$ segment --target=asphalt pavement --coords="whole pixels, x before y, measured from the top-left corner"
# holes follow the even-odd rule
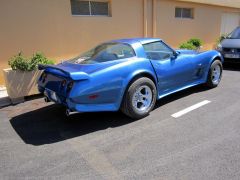
[[[197,180],[214,179],[240,179],[240,65],[229,65],[225,67],[222,81],[218,88],[210,89],[200,86],[189,89],[164,98],[157,102],[156,108],[148,117],[135,121],[128,118],[120,112],[92,113],[75,114],[69,119],[65,119],[63,107],[50,103],[46,104],[41,97],[33,97],[24,103],[0,109],[0,179],[123,179],[181,179],[185,180],[192,179]]]

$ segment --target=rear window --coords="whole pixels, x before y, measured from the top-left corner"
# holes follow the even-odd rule
[[[85,53],[77,57],[70,60],[69,61],[69,62],[77,64],[92,64],[105,62],[129,58],[136,56],[134,51],[132,47],[130,45],[121,43],[104,43]]]

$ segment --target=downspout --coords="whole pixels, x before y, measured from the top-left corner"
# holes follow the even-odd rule
[[[148,14],[147,9],[147,0],[143,0],[143,25],[144,37],[147,37],[148,33],[148,29],[147,28],[148,24],[147,19],[147,12]]]
[[[157,1],[156,0],[152,0],[152,5],[153,3],[152,10],[153,8],[152,13],[152,28],[153,34],[152,32],[153,37],[156,37],[157,23],[157,12],[156,7],[157,9],[156,5],[157,7]]]

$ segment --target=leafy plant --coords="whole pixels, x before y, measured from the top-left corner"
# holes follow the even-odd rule
[[[196,50],[200,48],[203,44],[203,41],[201,39],[197,38],[193,38],[189,39],[187,42],[183,42],[182,44],[180,44],[179,48],[181,49]]]
[[[40,64],[54,64],[54,61],[49,59],[45,57],[42,53],[38,52],[34,54],[33,55],[31,58],[24,57],[22,53],[23,52],[19,52],[19,53],[11,58],[10,59],[8,62],[8,63],[13,70],[30,71],[36,70],[39,63]]]
[[[54,61],[49,59],[45,57],[43,53],[39,52],[38,52],[34,54],[30,60],[30,69],[32,70],[36,70],[38,66],[38,64],[54,64]]]
[[[223,40],[227,38],[228,34],[222,34],[216,41],[217,44],[221,43]]]
[[[187,42],[183,42],[185,43],[180,44],[179,48],[182,49],[195,50],[196,48],[194,45]]]
[[[11,58],[8,62],[9,66],[10,65],[13,70],[17,70],[18,68],[18,70],[27,71],[29,70],[29,59],[28,59],[22,55],[22,52],[19,52],[19,53]]]
[[[190,44],[191,44],[197,48],[200,48],[201,47],[203,43],[201,39],[197,38],[192,38],[186,42]]]

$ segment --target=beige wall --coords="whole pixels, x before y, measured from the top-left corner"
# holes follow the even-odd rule
[[[162,37],[167,43],[171,44],[175,48],[179,46],[179,44],[188,39],[194,37],[201,38],[204,42],[204,49],[212,49],[217,39],[220,35],[221,25],[221,17],[223,12],[239,12],[239,9],[229,8],[217,6],[208,5],[193,3],[180,2],[172,0],[157,0],[157,31],[157,37]],[[175,18],[175,7],[185,7],[194,8],[194,19],[187,19]]]
[[[144,0],[110,0],[111,4],[111,11],[112,17],[91,17],[71,16],[70,0],[0,0],[0,69],[8,67],[7,62],[9,58],[20,51],[23,51],[25,55],[30,56],[33,52],[40,51],[44,52],[48,57],[56,59],[58,61],[72,57],[101,42],[113,39],[136,37],[142,37],[145,35],[151,38],[154,34],[153,31],[156,31],[155,36],[161,38],[174,47],[178,47],[180,43],[192,37],[198,37],[204,40],[205,44],[205,48],[211,48],[220,34],[221,18],[222,12],[239,12],[239,9],[229,8],[192,3],[181,2],[173,0],[146,0],[146,12],[144,17]],[[175,6],[184,7],[194,7],[194,20],[186,19],[175,19]],[[2,71],[0,74],[0,84],[3,84]],[[153,1],[155,1],[156,7],[153,9]],[[156,10],[155,16],[152,9]],[[156,27],[152,28],[155,23]],[[157,19],[154,21],[154,17]]]
[[[112,17],[88,17],[72,16],[71,13],[70,0],[1,0],[0,5],[0,69],[8,67],[7,62],[9,58],[21,50],[29,57],[34,51],[42,51],[49,57],[58,60],[72,57],[101,42],[118,38],[139,37],[143,36],[143,4],[141,0],[112,0]],[[3,84],[2,70],[0,76],[0,84]]]

